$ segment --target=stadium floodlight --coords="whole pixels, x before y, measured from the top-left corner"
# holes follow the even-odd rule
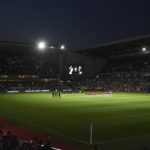
[[[38,44],[38,48],[41,50],[45,49],[46,47],[46,43],[44,42],[39,42]]]
[[[50,46],[51,50],[52,49],[56,48],[54,46]]]
[[[142,50],[144,52],[148,49],[145,47],[143,47]]]
[[[65,48],[64,44],[63,46],[62,44],[60,47],[61,50],[64,50]]]

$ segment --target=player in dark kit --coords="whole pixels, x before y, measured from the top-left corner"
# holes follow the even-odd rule
[[[52,92],[52,98],[54,98],[54,92]]]
[[[52,98],[60,98],[61,96],[61,92],[52,92]]]
[[[55,98],[57,98],[57,92],[55,92]]]
[[[61,96],[61,92],[59,92],[59,99]]]

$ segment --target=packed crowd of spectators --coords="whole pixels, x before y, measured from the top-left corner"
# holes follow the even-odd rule
[[[56,65],[45,58],[41,58],[30,56],[0,56],[0,75],[33,75],[37,75],[44,76],[53,77],[55,76],[57,72]]]
[[[110,76],[99,76],[99,78],[96,78],[92,80],[87,80],[89,81],[85,82],[85,86],[82,88],[85,90],[90,91],[106,91],[123,92],[141,92],[143,93],[150,92],[150,87],[149,89],[150,84],[148,83],[149,79],[147,78],[136,78],[132,77]]]
[[[86,86],[88,88],[96,89],[100,89],[106,91],[125,92],[150,92],[150,57],[138,57],[140,58],[134,57],[136,58],[126,58],[114,59],[110,60],[106,66],[99,72],[96,75],[92,80],[88,80]]]
[[[51,148],[51,142],[52,141],[48,140],[45,145],[44,143],[41,139],[40,141],[36,136],[33,140],[34,141],[29,140],[31,141],[24,141],[19,139],[16,135],[12,135],[11,132],[8,131],[6,134],[6,136],[0,128],[0,150],[53,150],[55,149]]]
[[[76,91],[79,90],[97,90],[104,91],[127,92],[150,92],[150,56],[142,57],[122,58],[112,59],[104,66],[102,70],[98,72],[92,77],[87,76],[76,80],[72,77],[70,80],[64,73],[63,78],[59,79],[58,67],[53,63],[52,63],[47,59],[41,59],[36,57],[30,56],[0,56],[0,86],[0,92],[12,91],[14,90],[22,92],[26,90],[40,90],[47,89],[51,91],[56,90],[54,89],[62,90],[66,89],[69,90],[71,89]],[[1,76],[2,75],[8,75],[9,77],[5,80]],[[23,76],[26,75],[26,77],[19,78],[18,76]],[[30,77],[34,75],[36,77]]]
[[[56,90],[63,91],[64,89],[68,91],[69,90],[74,90],[76,89],[74,85],[75,84],[69,81],[60,81],[56,80],[52,81],[53,80],[47,81],[49,80],[35,79],[30,79],[28,80],[16,81],[12,81],[0,82],[0,92],[15,91],[24,92],[26,91],[43,90],[55,91]]]
[[[150,73],[150,58],[149,56],[145,57],[147,56],[143,57],[132,57],[124,58],[120,58],[109,60],[107,66],[103,68],[102,73],[129,73],[133,74],[142,73],[140,74],[145,73]]]

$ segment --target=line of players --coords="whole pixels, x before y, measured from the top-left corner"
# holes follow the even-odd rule
[[[61,98],[61,92],[52,92],[52,98]]]
[[[95,92],[97,93],[93,92],[86,92],[85,95],[88,96],[104,96],[102,95],[107,96],[112,96],[112,92]]]

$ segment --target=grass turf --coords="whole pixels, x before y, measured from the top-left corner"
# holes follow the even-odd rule
[[[117,93],[114,93],[112,97],[87,97],[82,94],[67,95],[63,95],[61,99],[52,98],[50,93],[35,93],[31,94],[0,94],[0,116],[11,121],[28,128],[38,131],[43,134],[48,135],[52,138],[72,145],[80,149],[90,150],[91,148],[89,145],[80,143],[76,139],[89,143],[89,129],[90,123],[93,123],[93,143],[101,143],[100,145],[102,150],[107,150],[111,149],[120,150],[132,149],[141,150],[143,146],[147,145],[150,146],[150,107],[150,94]]]

